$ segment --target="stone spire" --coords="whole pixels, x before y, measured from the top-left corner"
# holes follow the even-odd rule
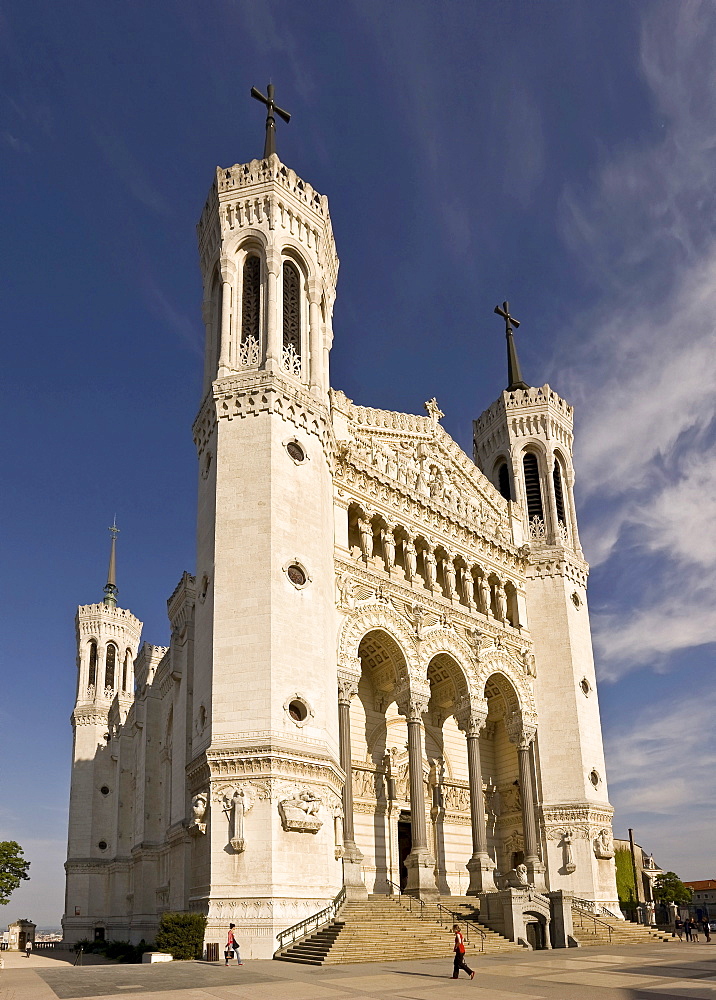
[[[113,524],[109,529],[112,537],[107,582],[104,588],[104,592],[105,596],[103,600],[104,605],[108,607],[116,607],[118,590],[116,583],[116,538],[119,530],[116,525],[116,515]]]

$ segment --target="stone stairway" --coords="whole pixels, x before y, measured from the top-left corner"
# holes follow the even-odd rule
[[[433,904],[424,904],[423,919],[419,903],[406,897],[371,896],[366,902],[347,902],[334,922],[302,940],[276,953],[274,959],[313,965],[357,963],[400,959],[451,958],[453,945],[452,918]],[[488,928],[480,926],[484,939],[476,928],[471,929],[467,949],[468,961],[481,953],[492,955],[507,951],[523,951],[519,947]],[[443,904],[456,913],[463,924],[475,922],[476,912],[472,898],[448,897]]]
[[[658,930],[607,915],[599,915],[596,922],[589,913],[573,906],[572,914],[575,939],[583,946],[595,946],[635,944],[653,944],[657,942],[672,942],[672,936]]]

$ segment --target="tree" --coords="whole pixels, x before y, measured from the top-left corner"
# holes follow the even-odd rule
[[[207,919],[205,914],[180,912],[166,912],[162,915],[156,939],[157,948],[162,951],[170,952],[174,959],[187,960],[201,958],[204,935]]]
[[[692,890],[685,885],[674,872],[669,871],[657,877],[654,883],[653,889],[654,897],[659,901],[665,903],[673,902],[678,903],[682,902],[687,903],[691,901],[692,895]]]
[[[27,873],[31,862],[24,860],[24,852],[18,843],[14,841],[1,841],[0,846],[0,906],[8,903],[11,895],[18,887],[22,879],[30,879]]]

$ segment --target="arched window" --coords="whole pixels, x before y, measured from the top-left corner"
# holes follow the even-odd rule
[[[93,640],[90,644],[89,655],[89,662],[88,685],[92,686],[96,686],[97,676],[97,662],[98,656],[97,643]]]
[[[122,690],[125,691],[127,690],[128,673],[131,654],[129,649],[126,649],[123,665],[122,676]]]
[[[247,363],[243,358],[248,346],[258,348],[260,332],[260,286],[261,270],[259,257],[255,254],[251,254],[246,259],[243,266],[241,328],[242,362]]]
[[[557,518],[558,522],[566,524],[564,503],[562,481],[561,471],[559,463],[557,459],[555,459],[553,471],[553,478],[555,498]]]
[[[523,465],[525,484],[525,492],[527,504],[529,521],[533,522],[533,518],[538,518],[541,523],[544,519],[543,504],[540,484],[538,460],[534,453],[528,451],[523,458]]]
[[[292,374],[301,375],[301,338],[300,277],[298,269],[292,262],[286,261],[283,266],[283,355],[284,365]]]
[[[117,651],[116,647],[111,642],[107,647],[106,653],[105,672],[105,688],[113,689],[115,682],[115,673],[117,657]]]
[[[507,501],[512,500],[510,485],[510,481],[509,470],[506,462],[502,462],[499,466],[497,471],[498,487],[500,493]]]

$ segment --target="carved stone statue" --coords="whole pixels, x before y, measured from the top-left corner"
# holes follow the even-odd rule
[[[245,790],[241,788],[235,790],[232,796],[225,795],[223,801],[223,808],[229,820],[229,841],[233,849],[238,852],[242,852],[245,848],[244,827],[244,814],[249,811],[253,803]]]
[[[461,572],[461,584],[463,597],[469,609],[474,608],[474,580],[471,572],[468,567],[462,567]]]
[[[532,677],[536,677],[536,662],[534,654],[528,650],[524,649],[521,656],[524,668],[527,674]]]
[[[383,556],[386,570],[389,574],[395,563],[395,540],[393,530],[390,528],[381,529],[381,536],[383,551]]]
[[[444,561],[445,596],[449,599],[451,599],[455,596],[456,590],[456,571],[452,559],[448,558]]]
[[[572,831],[564,831],[562,838],[562,843],[564,854],[564,862],[563,866],[566,873],[571,874],[576,870],[577,866],[574,861],[572,849]]]
[[[507,600],[504,588],[501,582],[495,586],[495,598],[496,616],[500,621],[505,622],[507,621]]]
[[[602,828],[593,843],[595,856],[600,859],[610,859],[614,857],[614,852],[613,837],[610,828]]]
[[[315,833],[321,828],[322,822],[318,817],[321,801],[312,791],[305,789],[295,794],[292,798],[282,800],[279,804],[279,809],[284,829]]]
[[[373,554],[373,535],[372,524],[369,518],[359,518],[358,523],[360,538],[361,552],[364,560],[367,561]]]
[[[482,607],[482,609],[487,616],[490,616],[491,606],[491,590],[490,585],[486,577],[481,576],[478,585]]]
[[[201,792],[194,795],[191,806],[192,812],[192,817],[189,824],[189,832],[193,834],[206,834],[206,824],[205,819],[208,803],[208,794]]]
[[[436,560],[433,550],[428,548],[424,550],[423,560],[424,562],[426,588],[432,591],[436,584]]]
[[[417,571],[417,554],[413,538],[409,536],[405,541],[403,546],[405,569],[405,573],[408,580],[411,581],[415,578]]]

